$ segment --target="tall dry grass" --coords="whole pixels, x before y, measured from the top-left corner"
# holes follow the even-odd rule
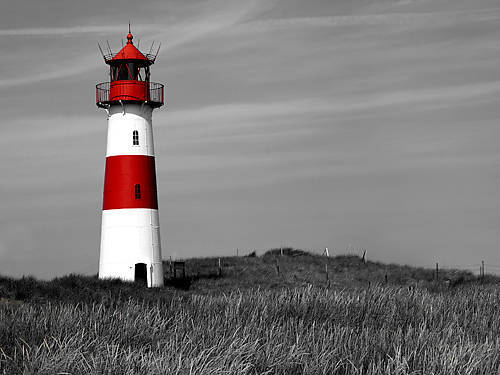
[[[495,374],[500,372],[500,294],[496,288],[476,286],[461,287],[444,293],[433,293],[426,290],[391,287],[374,287],[363,290],[335,290],[312,287],[278,290],[251,290],[218,295],[180,295],[157,302],[130,298],[95,302],[38,302],[0,303],[0,374],[13,374]]]

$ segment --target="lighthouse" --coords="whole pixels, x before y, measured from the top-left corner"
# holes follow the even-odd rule
[[[154,63],[158,52],[144,54],[133,44],[133,36],[129,31],[126,45],[117,53],[102,53],[106,64],[109,65],[109,82],[96,84],[96,106],[106,109],[108,125],[106,159],[103,197],[101,238],[99,268],[99,279],[117,278],[126,281],[134,281],[152,287],[163,286],[163,277],[159,220],[152,121],[152,111],[164,104],[164,85],[150,81],[150,68]]]

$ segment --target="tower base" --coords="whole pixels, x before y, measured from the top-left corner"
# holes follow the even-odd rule
[[[158,209],[133,208],[131,209],[117,209],[103,210],[102,215],[101,250],[100,249],[99,279],[106,279],[117,278],[125,281],[132,281],[143,283],[149,287],[158,287],[163,286],[163,271],[160,244],[159,220]]]

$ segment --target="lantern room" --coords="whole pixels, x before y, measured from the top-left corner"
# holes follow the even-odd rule
[[[160,107],[164,102],[164,85],[157,83],[150,82],[150,67],[155,61],[158,51],[154,54],[144,54],[133,44],[133,35],[129,32],[127,36],[127,43],[118,53],[114,54],[109,50],[107,54],[102,53],[106,64],[110,66],[110,81],[98,84],[96,87],[96,106],[108,108],[110,104],[127,103],[144,103],[156,107]]]

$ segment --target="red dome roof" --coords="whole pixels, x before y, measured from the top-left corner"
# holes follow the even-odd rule
[[[127,43],[110,61],[125,60],[143,60],[149,62],[149,59],[144,56],[134,45],[132,41],[133,37],[130,32],[127,36]]]

